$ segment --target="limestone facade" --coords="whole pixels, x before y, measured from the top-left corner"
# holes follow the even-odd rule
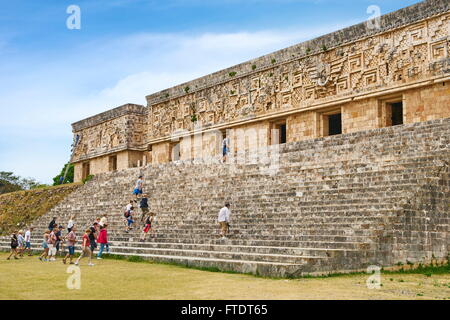
[[[72,160],[75,165],[75,181],[88,175],[151,164],[155,165],[172,161],[202,158],[221,158],[221,144],[225,135],[230,138],[232,155],[244,150],[281,143],[307,140],[340,133],[349,133],[401,124],[420,122],[450,117],[450,68],[449,45],[450,16],[448,0],[429,0],[380,17],[380,28],[373,28],[369,23],[362,23],[270,54],[148,96],[146,106],[128,104],[73,124],[73,133],[79,137]]]

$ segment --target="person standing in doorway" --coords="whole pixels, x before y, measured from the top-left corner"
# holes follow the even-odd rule
[[[227,159],[227,156],[229,152],[230,142],[230,140],[226,135],[222,142],[222,146],[223,162],[225,163]]]
[[[229,224],[231,211],[230,210],[230,204],[227,202],[223,208],[219,211],[218,220],[220,227],[222,239],[226,239],[229,229]]]

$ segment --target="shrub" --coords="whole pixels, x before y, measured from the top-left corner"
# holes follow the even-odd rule
[[[88,182],[93,179],[94,175],[88,175],[87,177],[82,180],[83,185],[84,184]]]

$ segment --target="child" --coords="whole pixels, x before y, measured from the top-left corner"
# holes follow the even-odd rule
[[[7,259],[8,260],[10,260],[11,257],[14,253],[14,259],[18,259],[17,257],[18,253],[17,249],[18,245],[18,241],[16,233],[14,232],[11,236],[11,242],[10,244],[11,248],[11,252]]]
[[[145,222],[145,226],[142,232],[140,239],[141,242],[144,242],[148,232],[151,231],[152,231],[151,225],[153,220],[154,213],[153,212],[148,216],[147,217]]]
[[[100,226],[100,230],[99,235],[97,241],[100,245],[100,249],[97,256],[97,259],[103,259],[101,258],[104,248],[108,245],[107,234],[107,225],[103,225],[105,226]],[[107,251],[109,251],[108,248]]]
[[[44,250],[42,254],[40,255],[39,260],[44,261],[49,261],[47,260],[49,249],[48,244],[50,235],[50,231],[48,230],[46,230],[43,237],[44,238],[43,241],[42,246]]]
[[[93,265],[91,260],[92,258],[92,253],[90,249],[90,241],[89,237],[91,230],[86,228],[85,233],[82,238],[82,253],[78,258],[75,263],[75,265],[79,265],[79,261],[84,257],[87,256],[89,260],[88,266],[95,266]]]
[[[130,230],[134,228],[132,226],[134,222],[133,217],[134,212],[133,211],[134,207],[131,207],[131,210],[126,213],[127,225],[127,227],[125,231],[126,232],[128,233],[129,231]]]
[[[63,258],[63,262],[65,265],[68,257],[69,259],[69,264],[73,264],[72,260],[75,253],[76,233],[75,235],[76,227],[74,226],[72,226],[71,230],[67,236],[66,237],[68,249],[68,254]]]

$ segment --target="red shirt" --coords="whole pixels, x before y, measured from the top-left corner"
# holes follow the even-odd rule
[[[86,240],[85,246],[88,247],[90,246],[90,240],[88,235],[86,234],[83,235],[82,245],[84,244],[84,240]]]
[[[99,234],[97,241],[97,243],[104,244],[108,243],[107,238],[107,231],[106,229],[102,229]]]

